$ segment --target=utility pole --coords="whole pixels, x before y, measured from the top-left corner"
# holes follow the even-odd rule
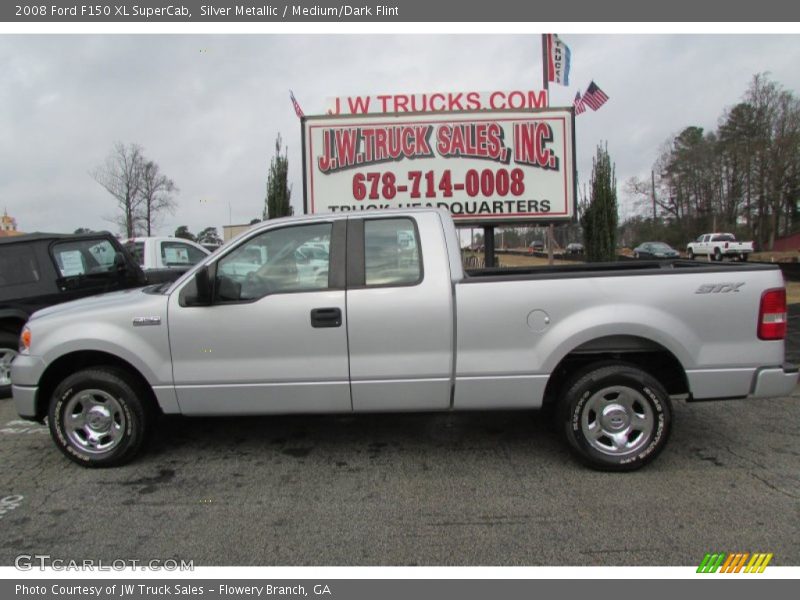
[[[655,222],[657,217],[656,212],[656,196],[655,189],[654,172],[655,171],[651,170],[651,189],[652,199],[653,221]]]

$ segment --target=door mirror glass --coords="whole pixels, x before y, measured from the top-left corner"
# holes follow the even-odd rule
[[[211,304],[212,294],[212,285],[208,266],[204,264],[195,274],[192,282],[185,286],[182,295],[183,305],[188,306],[207,306]]]

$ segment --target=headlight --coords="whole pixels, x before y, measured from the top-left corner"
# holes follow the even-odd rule
[[[31,339],[31,332],[28,327],[24,327],[22,332],[20,336],[19,345],[19,350],[21,354],[28,354],[30,349]]]

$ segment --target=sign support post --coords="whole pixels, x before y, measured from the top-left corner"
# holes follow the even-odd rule
[[[546,38],[546,34],[542,34],[541,38],[542,52],[542,63],[543,85],[543,89],[546,95],[546,105],[549,106],[549,93],[548,60]],[[548,226],[547,252],[548,256],[548,264],[553,266],[554,262],[553,248],[554,236],[554,226],[552,222]]]

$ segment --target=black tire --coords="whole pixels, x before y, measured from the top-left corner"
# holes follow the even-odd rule
[[[695,260],[695,255],[692,249],[689,249],[688,252],[688,256],[689,260]]]
[[[714,260],[718,262],[722,262],[723,261],[723,257],[719,248],[717,247],[715,248],[714,249]]]
[[[748,255],[747,253],[743,253],[740,255],[741,261],[742,262],[746,262],[748,259]]]
[[[19,340],[18,336],[4,331],[0,331],[0,361],[4,361],[0,366],[0,376],[4,381],[9,374],[10,364],[6,364],[6,359],[10,358],[17,353],[19,345]],[[0,384],[0,399],[11,397],[11,387],[10,383]]]
[[[670,399],[662,385],[652,376],[630,363],[595,363],[577,373],[564,387],[559,401],[563,430],[571,449],[584,463],[598,470],[613,471],[633,471],[649,463],[662,451],[668,439],[671,428],[672,414]],[[606,414],[602,415],[596,410],[603,405]]]
[[[58,447],[68,458],[83,466],[93,468],[118,466],[131,461],[139,452],[153,424],[154,417],[147,391],[141,383],[124,370],[115,367],[104,366],[91,368],[72,374],[61,382],[54,390],[49,407],[49,425],[51,436]],[[84,417],[85,426],[67,425],[70,414]]]

